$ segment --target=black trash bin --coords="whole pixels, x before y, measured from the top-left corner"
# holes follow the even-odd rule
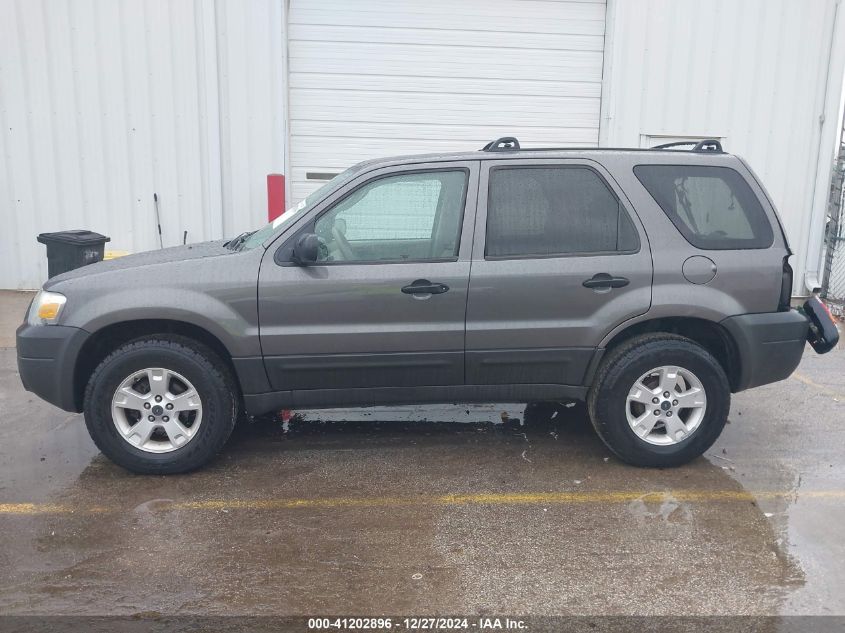
[[[37,241],[46,245],[48,261],[48,276],[51,278],[62,273],[103,260],[105,243],[111,238],[88,230],[70,230],[66,231],[38,234]]]

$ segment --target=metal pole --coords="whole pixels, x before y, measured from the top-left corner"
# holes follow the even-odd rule
[[[159,206],[157,193],[154,192],[154,205],[157,225],[158,235],[159,236],[160,248],[163,249],[163,241],[161,224]]]
[[[831,189],[828,208],[830,220],[826,227],[825,244],[825,260],[823,273],[821,294],[822,298],[828,298],[830,291],[831,276],[833,264],[837,251],[840,246],[840,229],[843,219],[843,195],[845,195],[845,148],[845,121],[840,134],[840,144],[831,182]]]

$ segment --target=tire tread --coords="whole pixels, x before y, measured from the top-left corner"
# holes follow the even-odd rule
[[[721,432],[726,420],[730,402],[730,386],[724,370],[716,358],[706,349],[691,339],[672,333],[649,333],[634,337],[611,350],[601,363],[587,397],[588,415],[597,434],[614,455],[631,465],[647,467],[677,466],[689,461],[709,448]],[[687,445],[687,449],[696,446],[694,451],[681,451],[675,455],[648,454],[649,448],[643,447],[636,451],[615,441],[609,428],[613,422],[598,412],[600,398],[604,397],[622,372],[646,352],[658,354],[662,352],[675,352],[682,351],[697,356],[709,364],[717,376],[720,394],[708,394],[708,404],[712,398],[720,397],[725,408],[724,414],[716,415],[706,441],[702,445]]]
[[[119,346],[104,358],[95,369],[87,383],[84,394],[85,421],[90,435],[98,448],[114,462],[135,473],[157,475],[183,473],[200,467],[216,455],[226,443],[233,429],[240,410],[240,393],[233,375],[227,364],[210,348],[202,343],[188,337],[169,334],[160,334],[133,339]],[[216,424],[227,424],[209,442],[207,435],[199,436],[188,445],[185,454],[178,451],[159,455],[176,455],[175,459],[146,459],[127,451],[116,451],[101,434],[97,427],[98,421],[94,419],[96,408],[93,396],[97,386],[109,371],[111,365],[129,353],[146,351],[153,347],[167,350],[185,356],[202,367],[210,380],[224,386],[228,401],[232,403],[232,410],[228,415],[222,412],[213,418]],[[210,414],[215,413],[212,407]]]

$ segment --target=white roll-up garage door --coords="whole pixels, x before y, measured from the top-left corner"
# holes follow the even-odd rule
[[[495,137],[516,135],[525,146],[595,145],[598,141],[605,20],[605,0],[355,0],[292,0],[288,14],[291,190],[294,203],[319,186],[325,177],[364,159],[395,154],[476,149]]]

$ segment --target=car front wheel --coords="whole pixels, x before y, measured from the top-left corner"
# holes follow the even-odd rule
[[[99,449],[115,463],[133,472],[143,474],[169,474],[190,471],[203,465],[217,454],[230,435],[238,414],[238,398],[231,375],[225,363],[209,348],[191,339],[161,336],[139,339],[122,345],[103,360],[95,370],[87,386],[84,404],[86,426]]]

